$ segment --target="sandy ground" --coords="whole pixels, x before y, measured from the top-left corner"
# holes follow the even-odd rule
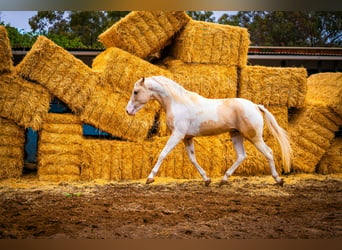
[[[144,184],[145,180],[126,182],[106,182],[100,181],[88,182],[58,183],[38,181],[35,175],[30,174],[20,178],[0,181],[0,239],[58,238],[129,239],[285,239],[342,239],[342,175],[286,175],[284,188],[276,185],[271,177],[231,177],[229,185],[218,187],[219,178],[207,188],[201,180],[179,180],[163,178],[156,178],[156,182],[150,185]]]

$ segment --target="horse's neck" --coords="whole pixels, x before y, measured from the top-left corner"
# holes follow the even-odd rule
[[[171,106],[176,103],[182,105],[191,105],[192,103],[189,96],[189,92],[186,90],[181,86],[176,83],[171,82],[167,82],[165,83],[158,80],[154,79],[154,81],[149,83],[149,87],[153,90],[154,94],[154,98],[159,102],[166,113],[169,113]],[[168,79],[168,81],[172,81],[170,80]]]

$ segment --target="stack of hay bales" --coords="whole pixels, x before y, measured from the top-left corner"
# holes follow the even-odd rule
[[[38,155],[38,176],[40,180],[59,181],[74,181],[80,179],[81,170],[82,138],[82,126],[78,117],[71,114],[56,114],[50,113],[39,134]]]
[[[324,155],[321,159],[319,163],[317,168],[317,172],[323,174],[342,173],[342,138],[340,137],[336,137],[332,142],[330,147],[329,147]]]
[[[62,48],[43,36],[40,36],[35,43],[32,48],[19,65],[17,70],[19,75],[32,81],[35,81],[46,87],[50,92],[68,105],[71,110],[81,117],[82,121],[86,122],[115,136],[125,138],[133,141],[147,136],[154,120],[154,113],[145,111],[134,117],[127,116],[124,108],[128,99],[127,93],[112,93],[108,87],[100,81],[101,77],[99,73],[95,72]],[[151,121],[150,123],[145,121]]]
[[[17,178],[21,176],[24,162],[24,152],[25,134],[25,130],[21,127],[17,125],[13,122],[4,118],[0,118],[0,180],[10,178]]]
[[[176,32],[178,32],[190,19],[184,11],[133,11],[99,36],[99,39],[107,48],[112,47],[117,47],[139,57],[144,59],[152,55],[161,51],[169,42]]]
[[[289,132],[292,139],[292,145],[294,153],[293,166],[293,170],[297,172],[303,172],[312,173],[316,171],[316,168],[321,159],[327,152],[331,146],[337,132],[342,124],[342,73],[321,73],[312,75],[308,79],[308,89],[305,101],[305,107],[296,114],[290,122],[289,127]],[[328,172],[331,170],[322,170],[325,168],[323,163],[321,172]],[[338,144],[333,147],[338,147]],[[332,149],[333,153],[336,150]]]

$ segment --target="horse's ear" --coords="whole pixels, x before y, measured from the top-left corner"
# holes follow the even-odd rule
[[[144,86],[145,77],[143,77],[139,83],[140,86]]]

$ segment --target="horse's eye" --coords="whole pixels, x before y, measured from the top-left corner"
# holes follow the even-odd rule
[[[138,94],[138,91],[134,91],[133,94],[136,95]]]

